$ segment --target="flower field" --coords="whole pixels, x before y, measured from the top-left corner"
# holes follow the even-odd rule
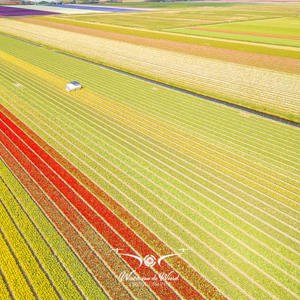
[[[299,299],[299,204],[300,136],[299,127],[277,122],[240,110],[231,108],[151,83],[12,38],[0,35],[0,143],[1,163],[0,242],[4,255],[0,257],[0,287],[5,298],[23,298],[106,299]],[[69,93],[64,90],[65,83],[76,79],[83,85],[83,89]],[[131,272],[144,280],[136,282],[127,274]]]
[[[33,16],[42,15],[57,14],[54,12],[50,12],[41,10],[31,9],[27,9],[15,7],[5,6],[0,6],[0,17],[17,16]]]
[[[0,20],[2,31],[44,44],[84,57],[136,73],[154,79],[196,92],[261,111],[295,121],[299,121],[299,112],[300,79],[299,74],[292,74],[217,60],[148,47],[141,45],[136,45],[121,41],[117,41],[85,34],[79,33],[11,20]]]
[[[231,23],[229,24],[223,23],[215,25],[205,26],[200,26],[185,28],[174,29],[173,32],[184,33],[195,35],[215,37],[219,38],[253,42],[296,47],[300,47],[300,32],[299,30],[300,22],[298,18],[274,18],[270,19],[267,19],[251,21],[245,21],[242,25],[238,23]]]

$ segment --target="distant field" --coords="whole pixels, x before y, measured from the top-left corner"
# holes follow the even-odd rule
[[[33,24],[10,20],[2,20],[0,30],[55,47],[86,58],[98,61],[164,82],[170,83],[203,94],[250,107],[262,111],[271,113],[292,120],[299,121],[300,116],[299,112],[300,108],[298,104],[300,95],[300,77],[296,74],[281,73],[271,70],[197,56],[175,52],[171,50],[156,49],[150,46],[137,45],[122,41],[99,37],[91,35],[87,32],[79,33]]]
[[[232,299],[267,298],[297,299],[299,273],[296,264],[298,257],[299,205],[297,201],[299,194],[299,128],[268,120],[261,117],[177,92],[42,48],[9,38],[0,36],[0,95],[2,127],[2,140],[8,152],[26,166],[23,158],[35,165],[39,172],[28,166],[28,172],[43,186],[40,172],[77,208],[85,218],[71,221],[80,228],[87,222],[102,234],[109,244],[121,246],[116,241],[122,235],[132,247],[142,255],[146,251],[132,243],[126,231],[133,230],[146,245],[161,255],[183,248],[189,250],[182,254],[182,261],[169,259],[169,264],[182,275],[185,281],[208,298],[220,298],[224,295]],[[100,230],[100,219],[91,208],[82,206],[87,202],[118,232],[113,239]],[[85,88],[74,93],[66,93],[63,88],[67,82],[75,79],[81,82]],[[178,286],[169,284],[172,292],[178,288],[182,299],[191,299],[183,288],[184,281]],[[86,231],[82,236],[90,242],[98,235],[93,231]],[[113,219],[114,214],[130,229],[124,230]],[[138,291],[125,285],[120,291],[128,290],[138,298]],[[212,291],[208,283],[199,279],[200,274],[220,291]],[[49,192],[59,209],[64,210],[64,206]],[[86,259],[87,268],[98,274]],[[122,208],[103,193],[108,193]],[[114,292],[106,285],[105,293]],[[110,281],[97,280],[101,285]],[[97,194],[99,201],[91,201]],[[142,292],[150,296],[149,289]],[[152,238],[149,232],[154,232],[156,236]],[[139,223],[131,221],[134,216]],[[115,268],[112,274],[119,274]]]
[[[218,38],[252,42],[257,43],[262,43],[280,45],[296,47],[300,47],[300,18],[273,18],[271,19],[254,21],[236,22],[232,22],[228,24],[225,22],[221,24],[206,26],[201,26],[185,28],[170,29],[169,31],[178,33],[205,36]]]
[[[90,45],[88,50],[75,46],[77,37],[68,44],[68,51],[133,72],[205,94],[297,121],[299,120],[298,103],[299,93],[297,89],[299,79],[300,59],[300,44],[299,21],[300,5],[296,3],[273,4],[201,3],[164,3],[161,9],[145,12],[123,14],[95,15],[97,14],[70,16],[64,15],[21,20],[24,22],[69,31],[69,35],[79,32],[86,37],[90,36],[86,43]],[[241,78],[246,78],[241,68],[246,65],[245,71],[249,67],[256,67],[274,71],[285,72],[277,76],[284,78],[289,73],[293,75],[289,80],[289,84],[276,92],[278,80],[272,79],[276,74],[268,75],[266,70],[255,69],[257,80],[252,81],[253,76],[247,77],[251,89],[246,88],[244,83],[240,84]],[[174,65],[168,58],[177,56],[172,51],[195,56],[195,62],[190,66],[188,62],[186,67],[177,66],[179,60],[174,58]],[[36,37],[24,32],[22,36],[56,47],[61,47],[57,41],[46,39],[42,36]],[[202,57],[219,60],[218,64],[211,63],[212,67],[210,71],[196,63]],[[101,48],[96,51],[96,45],[100,38],[107,47],[111,39],[111,47],[106,48],[106,55]],[[157,62],[155,49],[167,50],[171,52],[161,51],[161,60]],[[146,46],[144,58],[139,58],[141,54],[140,48]],[[9,26],[8,31],[15,35],[14,26]],[[25,25],[23,30],[35,31],[40,29],[27,29]],[[222,80],[227,87],[222,86],[218,80]],[[115,41],[124,42],[117,47]],[[218,70],[224,70],[221,78]],[[208,76],[210,88],[205,82]],[[184,60],[182,56],[182,61],[190,61],[190,57]],[[275,84],[263,85],[269,81]],[[129,49],[129,44],[132,49],[129,51],[120,49]],[[230,66],[224,62],[235,63]],[[145,3],[141,6],[153,5]],[[174,72],[175,69],[182,73]],[[232,92],[226,91],[231,88]]]
[[[172,5],[169,6],[169,10],[161,10],[149,12],[144,12],[134,13],[129,15],[123,14],[100,16],[95,15],[71,16],[61,16],[55,20],[63,19],[79,21],[84,23],[117,25],[131,28],[135,28],[164,31],[190,35],[200,36],[258,43],[263,43],[299,47],[300,33],[300,21],[299,17],[300,9],[300,4],[286,4],[283,11],[279,5],[264,4],[248,5],[250,4],[237,5],[233,4],[229,7],[225,4],[217,4],[213,7],[201,3],[200,7],[196,6],[191,10],[188,3],[185,9],[172,9]]]
[[[171,4],[164,9],[158,10],[154,10],[150,12],[142,12],[126,14],[96,15],[70,16],[59,16],[59,18],[70,19],[81,21],[88,21],[94,23],[110,24],[135,28],[142,28],[146,29],[161,30],[189,26],[194,26],[206,24],[223,23],[228,23],[238,21],[257,20],[273,18],[297,16],[300,11],[300,4],[286,4],[283,11],[280,5],[263,4],[255,5],[244,4],[240,5],[234,4],[216,4],[212,6],[206,3],[190,8],[188,4],[186,9],[173,9]]]

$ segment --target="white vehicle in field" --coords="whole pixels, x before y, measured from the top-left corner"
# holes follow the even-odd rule
[[[73,81],[71,82],[67,84],[66,85],[66,89],[65,87],[66,91],[68,91],[69,92],[74,90],[81,89],[82,87],[80,83],[76,81]]]

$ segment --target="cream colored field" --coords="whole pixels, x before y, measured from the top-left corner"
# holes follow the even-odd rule
[[[297,104],[300,100],[300,76],[232,63],[190,55],[185,55],[180,53],[138,45],[131,44],[124,42],[86,35],[32,24],[28,24],[10,19],[1,19],[0,24],[0,31],[15,35],[45,44],[95,60],[150,77],[208,95],[238,103],[260,110],[267,111],[283,117],[289,117],[299,122],[300,108]]]

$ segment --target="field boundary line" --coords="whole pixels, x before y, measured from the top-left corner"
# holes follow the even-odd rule
[[[50,47],[57,53],[67,56],[96,65],[103,68],[133,77],[147,82],[173,90],[186,94],[190,95],[216,103],[243,111],[262,117],[275,121],[300,128],[300,123],[295,121],[290,120],[285,118],[270,114],[253,109],[238,104],[227,102],[227,101],[204,95],[184,88],[178,87],[165,83],[161,81],[148,78],[144,76],[135,74],[131,72],[119,69],[115,67],[110,66],[103,63],[97,62],[69,53]],[[1,32],[0,34],[6,36],[10,38],[16,39],[35,46],[46,48],[45,44],[32,42],[28,40]]]

